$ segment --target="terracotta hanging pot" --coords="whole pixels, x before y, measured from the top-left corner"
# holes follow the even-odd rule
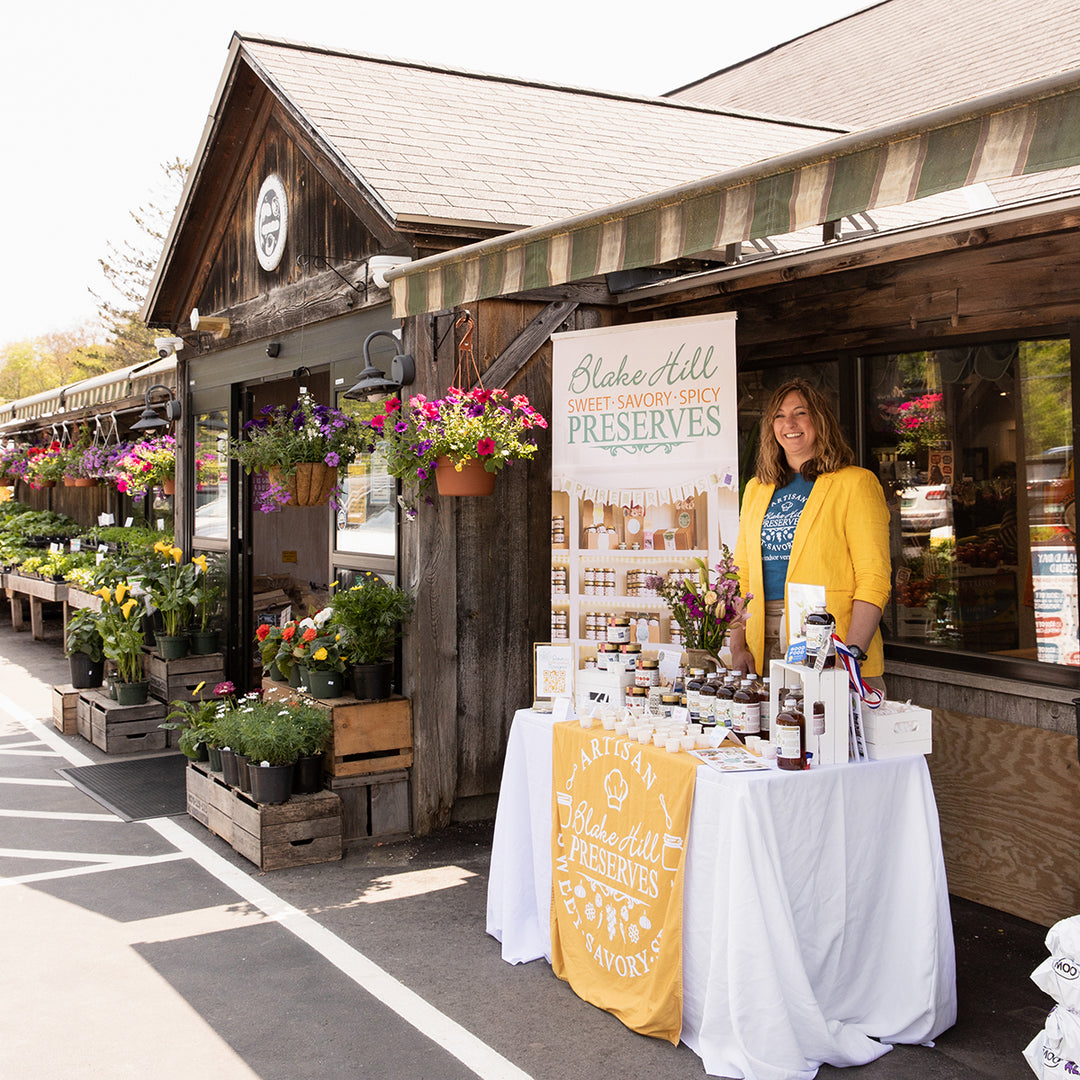
[[[449,457],[440,456],[437,460],[437,466],[435,474],[437,489],[440,495],[459,496],[487,496],[494,492],[496,473],[488,473],[479,459],[467,459],[458,470]]]
[[[63,486],[68,487],[72,487],[76,486],[76,478],[68,476],[63,476]]]
[[[94,487],[99,486],[99,481],[97,478],[89,477],[79,477],[75,479],[74,487]]]
[[[162,488],[164,495],[168,496],[175,494],[175,479],[166,479],[162,481]]]

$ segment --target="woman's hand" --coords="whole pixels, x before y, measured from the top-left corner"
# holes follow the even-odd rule
[[[729,650],[731,657],[732,670],[740,670],[745,673],[756,672],[756,667],[753,655],[747,647],[745,633],[741,627],[730,631],[729,640]]]

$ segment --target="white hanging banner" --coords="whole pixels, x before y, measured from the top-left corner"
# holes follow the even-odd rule
[[[734,312],[707,316],[553,334],[553,488],[585,500],[616,506],[674,504],[711,491],[727,492],[719,516],[738,518],[738,450]],[[720,523],[725,540],[733,546],[735,530]]]

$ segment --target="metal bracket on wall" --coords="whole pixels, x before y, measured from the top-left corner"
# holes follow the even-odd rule
[[[309,255],[301,254],[296,257],[296,265],[302,268],[310,264],[317,269],[329,270],[355,291],[362,294],[365,302],[368,298],[368,277],[367,268],[368,264],[365,259],[364,263],[363,286],[358,286],[343,275],[330,261],[329,257],[321,255]]]

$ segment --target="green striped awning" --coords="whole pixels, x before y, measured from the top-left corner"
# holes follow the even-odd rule
[[[987,180],[1039,172],[1080,163],[1080,74],[1077,70],[884,127],[838,138],[803,150],[570,219],[517,232],[425,259],[388,273],[396,318],[443,310],[471,301],[573,282],[617,271],[663,264],[682,257],[699,256],[747,240],[782,235],[878,207],[893,206]]]

